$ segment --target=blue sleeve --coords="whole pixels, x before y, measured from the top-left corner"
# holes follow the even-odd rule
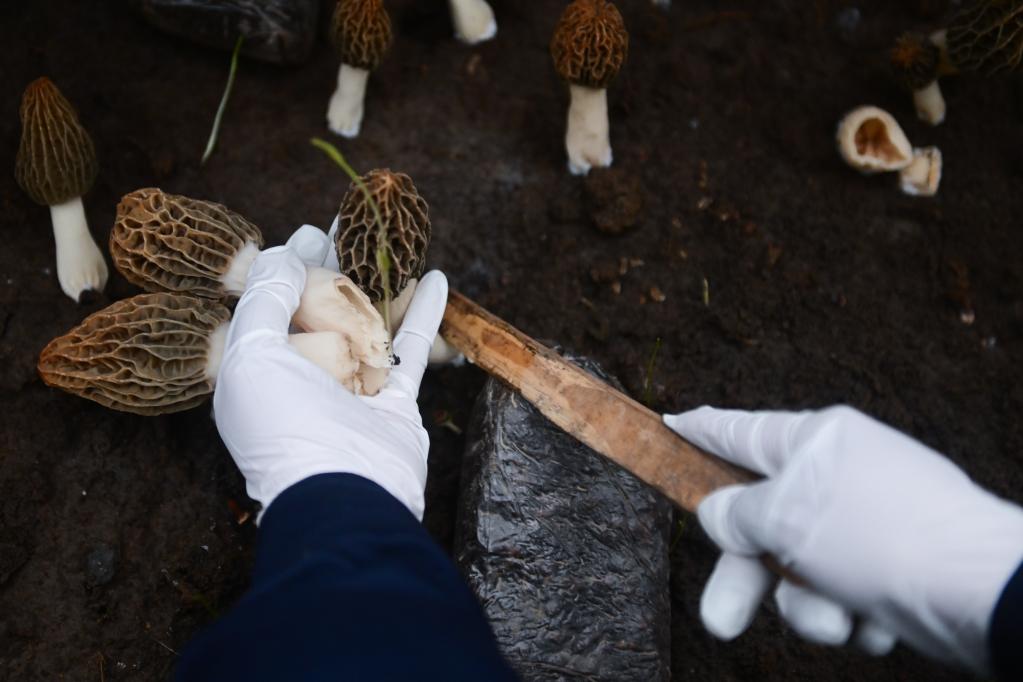
[[[1023,565],[1022,563],[1004,589],[993,614],[989,634],[992,658],[992,668],[1000,680],[1023,680]]]
[[[178,681],[344,680],[515,680],[515,676],[500,655],[491,630],[477,602],[453,564],[406,508],[376,484],[348,473],[313,476],[289,488],[273,502],[263,517],[252,585],[233,610],[188,645],[175,672]]]

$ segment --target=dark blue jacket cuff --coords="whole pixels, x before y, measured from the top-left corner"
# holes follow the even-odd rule
[[[993,669],[1000,680],[1023,680],[1023,565],[1022,563],[1004,589],[993,614],[989,634]]]

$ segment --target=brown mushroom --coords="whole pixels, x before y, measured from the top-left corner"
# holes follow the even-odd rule
[[[89,231],[81,198],[91,187],[97,174],[96,156],[91,138],[81,125],[74,109],[49,79],[44,77],[32,82],[25,90],[20,107],[22,135],[16,159],[16,178],[19,185],[36,203],[49,206],[56,246],[56,259],[58,280],[63,291],[76,302],[84,290],[102,291],[108,278],[107,265]]]
[[[936,125],[942,122],[945,116],[945,104],[938,81],[939,76],[965,72],[975,72],[989,75],[1018,69],[1023,59],[1023,0],[982,0],[965,5],[950,21],[947,28],[931,34],[927,41],[939,55],[935,64],[931,49],[921,44],[918,50],[911,49],[919,37],[908,43],[904,36],[892,51],[893,61],[897,69],[907,68],[916,73],[915,82],[908,83],[913,91],[917,112],[921,120]],[[901,67],[897,60],[908,63],[909,67]],[[927,72],[932,76],[924,83]]]
[[[402,293],[412,278],[420,278],[425,268],[426,254],[430,242],[431,228],[427,203],[419,194],[409,175],[378,168],[367,173],[361,179],[380,213],[383,231],[377,223],[374,209],[363,191],[353,182],[342,200],[338,215],[339,221],[335,244],[341,273],[351,278],[369,297],[375,303],[384,299],[386,287],[394,294]],[[377,250],[382,247],[386,249],[391,263],[390,281],[385,283],[377,264]]]
[[[497,26],[493,11],[488,3],[484,0],[449,0],[450,6],[455,27],[456,38],[468,44],[476,44],[493,38],[497,31]]]
[[[174,293],[141,294],[115,303],[89,317],[65,335],[51,341],[39,356],[38,371],[46,384],[97,402],[113,409],[145,415],[155,415],[185,410],[203,403],[214,389],[232,314],[221,302]],[[370,342],[333,331],[290,335],[289,342],[301,353],[355,393],[373,395],[383,386],[389,370],[389,360],[380,366],[367,363],[365,348]],[[339,278],[346,281],[345,292],[351,301],[366,297],[346,278]],[[373,340],[385,334],[381,320],[376,316],[378,328],[366,332]],[[371,311],[375,315],[367,299],[360,306]],[[363,321],[362,328],[370,329],[373,323]]]
[[[180,292],[210,298],[221,298],[240,295],[244,289],[248,270],[263,244],[263,237],[258,227],[221,204],[166,193],[156,188],[143,188],[125,195],[119,203],[110,239],[110,252],[116,268],[132,283],[152,292]]]
[[[358,136],[363,118],[365,90],[370,71],[375,70],[391,44],[392,36],[390,20],[381,0],[338,0],[333,14],[332,27],[332,38],[340,54],[342,62],[338,74],[338,85],[330,101],[327,116],[328,127],[337,134],[350,138]]]
[[[628,50],[628,36],[621,16],[616,7],[606,0],[574,0],[564,11],[557,25],[550,47],[554,65],[560,77],[569,82],[571,101],[568,113],[566,140],[569,170],[574,174],[586,174],[592,166],[605,167],[612,163],[607,110],[606,89],[619,71],[626,58]]]

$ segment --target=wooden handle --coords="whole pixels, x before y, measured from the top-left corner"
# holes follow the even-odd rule
[[[458,292],[451,291],[441,327],[441,334],[471,362],[510,385],[552,422],[588,446],[620,465],[688,511],[693,512],[704,497],[723,486],[755,480],[754,474],[705,453],[682,439],[663,424],[660,416],[494,316]]]

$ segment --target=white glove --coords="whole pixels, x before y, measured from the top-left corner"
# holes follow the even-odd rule
[[[984,673],[989,661],[987,636],[990,617],[1005,584],[1023,560],[1023,509],[982,490],[948,459],[897,431],[846,406],[801,413],[731,411],[705,407],[663,419],[668,426],[699,447],[767,477],[763,482],[726,487],[707,497],[697,509],[701,526],[724,551],[701,598],[701,617],[708,630],[721,639],[732,639],[746,629],[773,578],[756,557],[768,553],[809,584],[803,587],[782,580],[774,595],[781,613],[800,635],[816,642],[835,645],[845,643],[853,632],[853,613],[862,619],[854,640],[872,654],[887,653],[899,638],[923,653],[947,661],[957,661]]]
[[[439,326],[447,297],[447,280],[441,272],[427,273],[417,292],[392,346],[401,363],[392,369],[385,387],[374,397],[354,396],[327,373],[297,353],[287,342],[288,327],[305,284],[306,267],[291,245],[267,249],[257,257],[249,273],[246,290],[239,301],[230,328],[214,396],[215,419],[223,441],[245,477],[249,495],[267,509],[283,490],[311,476],[326,473],[353,473],[376,482],[406,506],[417,518],[422,519],[429,443],[416,402],[427,354]],[[318,252],[312,245],[320,239],[310,232],[288,241],[314,260]]]

